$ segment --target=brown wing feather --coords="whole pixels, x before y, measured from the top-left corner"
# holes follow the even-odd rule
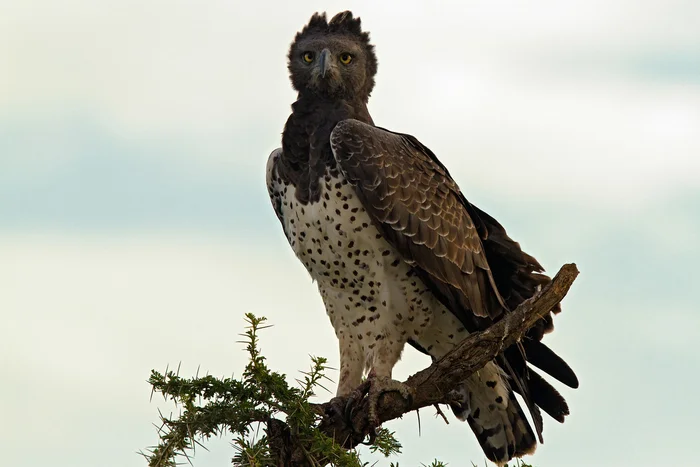
[[[355,188],[369,214],[391,244],[409,261],[415,264],[422,275],[429,276],[431,282],[437,282],[453,299],[457,298],[460,306],[451,308],[454,313],[471,312],[474,316],[466,318],[473,323],[475,318],[486,318],[489,323],[497,319],[508,309],[496,288],[478,232],[463,203],[459,188],[443,167],[401,135],[393,133],[353,120],[344,120],[337,125],[331,135],[331,145],[336,159],[345,176]]]

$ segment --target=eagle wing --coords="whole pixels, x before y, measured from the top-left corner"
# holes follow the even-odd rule
[[[497,289],[482,243],[478,229],[466,208],[467,203],[453,179],[434,155],[411,136],[395,133],[354,120],[345,120],[338,123],[331,134],[331,148],[343,174],[354,187],[367,212],[386,238],[416,270],[425,282],[471,331],[482,329],[494,322],[507,311],[507,306]]]
[[[331,148],[341,171],[352,185],[374,223],[442,303],[451,311],[470,332],[486,329],[506,313],[531,296],[551,279],[541,273],[542,268],[536,260],[522,251],[517,243],[511,240],[497,221],[467,201],[445,167],[430,150],[412,136],[393,132],[354,120],[342,120],[331,133]],[[570,387],[578,387],[576,376],[566,363],[539,340],[553,327],[551,313],[529,331],[520,348],[512,347],[499,357],[500,364],[515,382],[514,389],[524,396],[541,433],[541,420],[534,405],[538,405],[556,419],[562,421],[568,410],[563,398],[537,374],[526,367],[526,360]],[[558,304],[552,311],[559,312]]]

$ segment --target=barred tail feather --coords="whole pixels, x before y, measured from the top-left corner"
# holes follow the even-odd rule
[[[468,415],[467,420],[486,456],[490,460],[500,466],[505,464],[515,457],[520,457],[524,455],[534,453],[537,446],[537,440],[518,402],[513,395],[506,408],[497,411],[489,417],[484,417],[479,413]],[[475,415],[479,415],[478,419]]]
[[[459,391],[463,397],[462,401],[452,405],[453,411],[458,418],[468,422],[487,458],[498,465],[504,465],[514,457],[520,457],[534,452],[537,445],[537,439],[514,394],[500,374],[500,370],[494,364],[490,364],[479,372],[468,379]]]

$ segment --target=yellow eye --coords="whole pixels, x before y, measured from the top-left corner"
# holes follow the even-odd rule
[[[313,61],[314,57],[314,56],[313,52],[308,51],[303,53],[303,59],[306,63],[310,63]]]
[[[352,55],[348,53],[344,53],[340,55],[340,59],[341,63],[345,65],[349,64],[352,60]]]

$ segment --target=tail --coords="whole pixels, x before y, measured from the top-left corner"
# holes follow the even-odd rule
[[[463,397],[462,401],[452,404],[452,410],[459,419],[467,421],[488,459],[499,465],[504,465],[513,458],[533,453],[536,448],[537,440],[513,392],[506,381],[501,370],[493,363],[489,363],[486,367],[470,377],[464,384],[459,392]]]

